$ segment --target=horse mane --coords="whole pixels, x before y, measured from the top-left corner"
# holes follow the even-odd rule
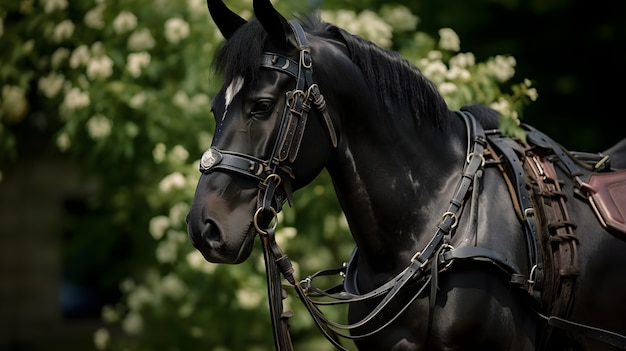
[[[352,62],[362,71],[369,86],[375,92],[385,111],[397,111],[398,106],[408,107],[418,123],[425,119],[429,120],[437,127],[443,129],[447,128],[447,104],[433,83],[425,77],[419,69],[396,52],[384,49],[369,41],[334,25],[321,20],[318,12],[297,18],[306,32],[319,37],[340,41],[348,48]],[[253,85],[258,76],[260,61],[267,35],[258,21],[254,19],[236,31],[233,36],[218,49],[213,61],[214,70],[228,83],[237,76],[242,76],[246,83],[244,87]],[[395,117],[397,114],[387,113]]]

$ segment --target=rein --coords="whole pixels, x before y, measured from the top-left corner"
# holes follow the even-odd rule
[[[487,249],[474,247],[465,247],[457,251],[450,244],[450,239],[457,227],[463,205],[468,197],[473,198],[477,189],[476,183],[481,176],[485,161],[483,154],[486,141],[483,130],[469,113],[457,111],[468,127],[468,148],[465,166],[455,193],[442,217],[432,238],[424,248],[414,254],[407,267],[386,283],[376,289],[364,294],[346,292],[332,293],[317,288],[312,284],[313,276],[297,283],[293,275],[293,268],[289,259],[278,246],[274,238],[275,228],[263,229],[255,225],[263,243],[268,283],[268,294],[277,350],[292,350],[287,323],[290,314],[282,311],[283,293],[276,267],[281,272],[289,284],[293,287],[324,336],[336,347],[341,350],[348,350],[339,343],[338,337],[355,340],[371,336],[379,332],[397,319],[424,291],[430,284],[431,304],[435,299],[437,289],[436,278],[440,266],[448,266],[455,258],[482,257],[490,258],[499,263],[508,271],[518,271],[515,266],[497,253]],[[342,324],[329,320],[317,306],[343,304],[374,299],[378,297],[384,297],[369,314],[356,323]],[[366,333],[358,334],[347,334],[339,330],[349,331],[367,326],[374,318],[380,315],[405,288],[418,282],[422,283],[417,291],[390,319]],[[330,301],[313,301],[310,296],[323,296],[333,299]],[[329,270],[318,275],[335,274],[337,270]]]

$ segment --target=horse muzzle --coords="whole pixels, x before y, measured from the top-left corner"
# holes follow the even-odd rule
[[[243,189],[234,184],[228,175],[221,174],[216,176],[210,175],[203,175],[199,182],[198,190],[186,219],[188,231],[188,236],[192,244],[204,257],[207,261],[215,263],[236,264],[245,261],[250,255],[253,248],[253,240],[256,234],[253,223],[253,216],[256,204],[256,189]],[[224,178],[227,178],[228,185],[223,185]]]

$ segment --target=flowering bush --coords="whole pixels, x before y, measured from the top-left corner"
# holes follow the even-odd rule
[[[209,61],[222,38],[209,17],[204,0],[171,1],[159,0],[82,1],[52,0],[6,0],[0,6],[0,78],[2,85],[0,100],[0,158],[18,157],[16,126],[38,124],[52,135],[56,149],[82,159],[87,172],[99,174],[102,183],[97,202],[109,209],[108,235],[129,235],[142,243],[137,250],[149,256],[138,271],[128,271],[128,278],[119,284],[124,296],[119,304],[103,309],[104,326],[93,335],[97,349],[150,350],[207,350],[273,349],[265,290],[264,266],[258,249],[247,264],[221,267],[207,262],[188,244],[184,219],[199,176],[197,159],[211,142],[210,100],[221,82],[209,80]],[[500,55],[479,64],[472,54],[460,51],[460,40],[452,28],[441,29],[438,39],[416,30],[418,18],[405,7],[385,5],[378,12],[324,11],[322,17],[386,48],[397,50],[436,83],[452,109],[470,103],[487,103],[503,113],[502,127],[514,133],[523,104],[537,96],[529,81],[510,85],[511,93],[504,92],[502,86],[514,76],[515,58]],[[307,269],[301,276],[339,264],[349,257],[353,244],[327,174],[323,173],[313,184],[296,194],[295,208],[281,212],[278,239],[293,260]],[[298,301],[289,298],[287,302],[296,312],[291,325],[297,349],[331,349]],[[229,1],[229,7],[250,17],[251,1]],[[344,310],[328,311],[331,319],[342,319]],[[123,336],[111,337],[110,329],[120,327]]]

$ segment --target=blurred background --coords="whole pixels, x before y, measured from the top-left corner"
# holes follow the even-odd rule
[[[210,114],[210,102],[221,81],[210,73],[210,61],[222,38],[211,21],[204,0],[171,1],[161,0],[4,0],[0,6],[0,350],[273,350],[273,344],[265,294],[265,281],[260,249],[246,262],[237,266],[219,266],[204,262],[187,241],[184,219],[198,179],[197,159],[210,144],[213,124]],[[508,116],[539,127],[571,150],[595,152],[605,150],[625,136],[620,102],[624,99],[619,85],[625,78],[626,2],[609,0],[477,0],[399,1],[353,0],[273,1],[284,15],[320,6],[323,18],[399,53],[415,64],[439,86],[452,109],[473,102],[492,104]],[[323,173],[311,185],[297,194],[295,206],[282,212],[278,235],[284,249],[297,264],[300,278],[348,260],[353,244],[327,175]],[[297,312],[291,326],[297,350],[331,350],[330,345],[318,333],[306,312],[291,297],[287,302]],[[251,19],[252,0],[229,0],[228,7]],[[451,74],[437,74],[431,67],[459,68],[459,58],[464,58],[465,79]],[[332,319],[342,320],[342,309],[327,312]]]

